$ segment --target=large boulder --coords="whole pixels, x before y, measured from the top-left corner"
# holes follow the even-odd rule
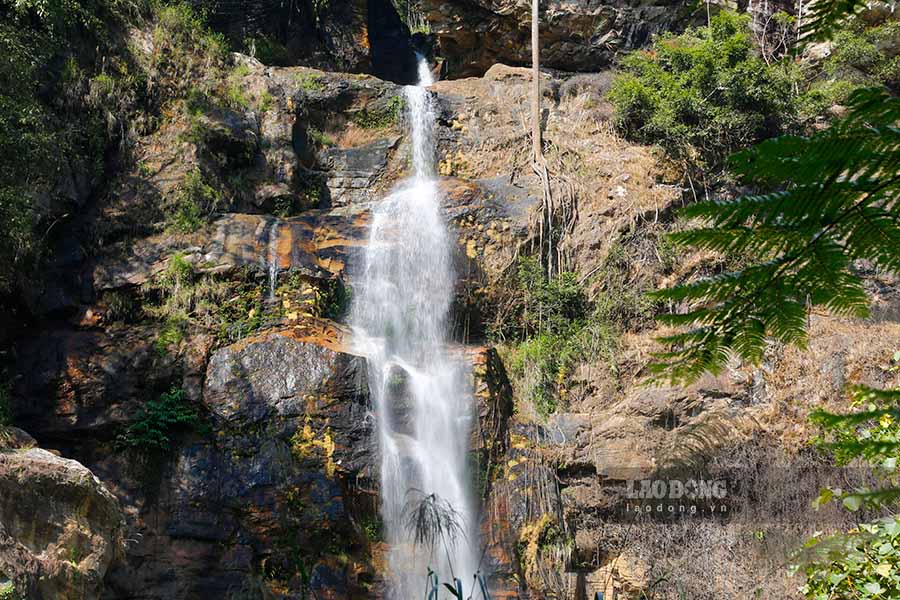
[[[99,477],[116,483],[116,494],[123,498],[134,542],[125,559],[107,578],[113,597],[190,598],[205,595],[224,598],[262,587],[276,598],[299,598],[312,587],[319,598],[359,598],[376,576],[370,562],[371,546],[362,523],[374,520],[375,499],[371,492],[374,439],[368,401],[365,361],[347,350],[344,331],[328,322],[311,320],[295,328],[268,331],[215,351],[208,360],[202,399],[203,431],[177,440],[170,453],[137,478],[130,460],[95,445],[87,451]]]
[[[21,442],[28,437],[19,433],[11,437],[18,442],[19,448],[0,451],[0,597],[13,588],[20,596],[33,600],[91,600],[100,597],[104,578],[112,562],[122,554],[124,522],[118,501],[90,471],[78,462],[59,457],[47,451]]]

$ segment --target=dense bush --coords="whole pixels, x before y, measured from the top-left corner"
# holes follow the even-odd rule
[[[14,283],[15,273],[35,250],[37,237],[33,228],[41,215],[36,212],[36,195],[49,190],[68,158],[77,160],[77,155],[97,150],[93,128],[97,122],[90,113],[68,124],[58,119],[69,108],[71,96],[77,95],[82,78],[78,63],[71,54],[76,49],[67,40],[75,35],[94,41],[102,34],[99,15],[104,14],[103,6],[94,3],[25,1],[15,3],[4,0],[0,2],[0,95],[0,293],[8,291]],[[61,101],[57,107],[50,105],[48,94],[57,95]]]
[[[222,37],[209,33],[200,17],[185,4],[121,0],[0,0],[0,99],[0,294],[11,292],[20,274],[36,266],[50,221],[69,210],[57,186],[72,170],[77,181],[86,181],[94,191],[100,186],[112,150],[123,148],[133,110],[155,111],[167,101],[183,95],[193,80],[203,81],[220,72],[228,55]],[[153,52],[149,59],[136,60],[122,36],[128,25],[148,20],[153,30]]]
[[[825,72],[832,78],[845,79],[859,84],[870,85],[879,83],[887,86],[895,92],[900,91],[900,20],[893,18],[872,25],[861,19],[854,19],[849,25],[834,37],[832,53],[825,63]]]
[[[646,143],[658,144],[690,174],[695,170],[713,173],[722,168],[727,157],[736,150],[784,132],[794,126],[796,119],[793,85],[797,77],[795,69],[785,62],[768,65],[755,53],[748,28],[748,17],[724,11],[712,19],[711,26],[692,29],[681,35],[665,34],[657,37],[649,50],[635,52],[622,60],[622,72],[613,83],[609,96],[616,109],[616,125],[630,138]]]

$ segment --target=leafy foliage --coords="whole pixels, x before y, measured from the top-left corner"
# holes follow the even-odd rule
[[[732,152],[791,129],[796,120],[792,84],[797,75],[788,62],[769,65],[755,54],[749,31],[747,16],[724,11],[712,19],[711,26],[690,30],[681,35],[666,34],[656,38],[650,50],[635,52],[622,61],[622,73],[614,81],[608,97],[616,108],[616,124],[628,137],[642,142],[661,145],[671,157],[689,170],[720,170]]]
[[[618,329],[636,309],[633,297],[620,291],[617,269],[613,268],[603,274],[605,280],[613,286],[592,304],[588,301],[583,287],[575,273],[567,272],[548,278],[537,259],[532,257],[520,257],[507,285],[501,286],[503,301],[491,327],[491,335],[499,341],[514,341],[509,362],[510,373],[515,379],[520,396],[530,401],[539,415],[546,416],[556,411],[560,402],[567,395],[567,383],[574,368],[583,357],[591,355],[604,355],[612,359],[618,336]]]
[[[900,454],[900,390],[881,390],[859,385],[850,388],[852,413],[837,414],[818,409],[812,412],[811,420],[822,428],[823,435],[818,442],[821,448],[832,453],[838,465],[849,465],[858,459],[877,466],[877,473],[881,478],[880,487],[874,489],[864,488],[849,490],[830,488],[824,489],[817,500],[817,505],[837,499],[854,512],[864,506],[879,508],[900,498],[900,491],[897,467]]]
[[[199,169],[195,169],[187,174],[177,194],[170,220],[172,229],[181,233],[191,233],[200,228],[219,206],[222,201],[222,195],[205,181]]]
[[[813,537],[804,551],[804,571],[808,580],[800,591],[808,598],[815,600],[833,598],[851,598],[863,600],[895,598],[900,597],[900,517],[890,517],[872,523],[862,524],[852,533],[829,537]]]
[[[805,6],[805,15],[800,24],[800,36],[804,43],[833,39],[850,18],[864,9],[867,4],[865,0],[820,0]]]
[[[705,226],[672,235],[674,243],[729,254],[745,254],[753,259],[741,270],[655,292],[655,297],[683,308],[662,317],[664,324],[691,328],[660,339],[669,348],[658,356],[662,360],[651,369],[677,382],[690,382],[706,371],[720,373],[732,352],[755,364],[761,359],[768,339],[805,346],[808,310],[820,306],[842,316],[866,317],[869,306],[861,278],[853,269],[854,260],[867,260],[885,271],[900,272],[900,136],[895,126],[900,118],[900,100],[879,87],[856,91],[849,104],[850,115],[810,137],[787,136],[767,141],[732,158],[732,168],[748,182],[764,189],[783,188],[779,191],[748,195],[732,201],[703,202],[685,208],[682,215],[704,220]]]
[[[900,21],[892,18],[873,26],[861,19],[857,18],[850,21],[847,26],[835,35],[832,53],[824,64],[828,76],[842,78],[859,84],[868,85],[882,84],[896,91],[900,88],[900,56],[885,50],[900,41]]]
[[[202,85],[209,85],[207,81],[215,81],[208,75],[215,75],[223,71],[228,57],[228,46],[223,36],[208,30],[203,15],[192,9],[188,3],[157,3],[154,8],[153,51],[148,68],[152,78],[152,88],[156,94],[155,101],[160,105],[171,99],[182,97],[198,82]]]
[[[17,272],[27,260],[39,254],[41,240],[34,228],[46,215],[38,200],[41,195],[50,196],[55,179],[68,163],[77,164],[82,160],[100,170],[108,136],[102,114],[93,104],[87,74],[81,65],[92,60],[91,53],[109,47],[112,26],[135,7],[125,2],[54,0],[1,0],[0,5],[0,76],[0,176],[0,293],[9,291],[14,285]]]
[[[172,438],[177,432],[195,429],[199,423],[199,418],[195,409],[187,402],[183,389],[172,388],[169,392],[162,394],[159,399],[147,402],[137,418],[116,441],[123,447],[149,453],[159,453],[168,451],[171,447]]]
[[[365,108],[353,114],[352,118],[352,122],[363,129],[384,129],[393,126],[398,122],[405,107],[405,102],[402,96],[397,95],[391,98],[384,109],[378,110],[370,110]]]

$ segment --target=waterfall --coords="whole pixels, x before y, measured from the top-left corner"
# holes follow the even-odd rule
[[[421,597],[429,567],[444,583],[459,578],[467,590],[472,586],[480,555],[477,516],[467,464],[469,438],[474,411],[467,369],[459,353],[448,351],[448,315],[454,294],[453,243],[440,209],[440,194],[435,175],[434,110],[427,87],[433,83],[426,60],[419,58],[419,85],[405,87],[412,147],[412,176],[400,184],[388,197],[373,205],[370,232],[361,271],[354,279],[354,302],[351,315],[355,346],[368,359],[370,387],[377,412],[381,467],[381,513],[388,547],[389,599],[402,600]],[[455,542],[437,543],[432,549],[416,543],[406,525],[404,507],[431,494],[453,507],[462,529]]]
[[[276,219],[272,223],[268,232],[267,247],[265,261],[268,272],[269,302],[274,302],[277,285],[279,270],[278,241],[278,231],[280,224],[280,220]]]

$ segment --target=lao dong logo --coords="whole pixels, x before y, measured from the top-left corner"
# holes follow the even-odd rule
[[[728,507],[725,501],[728,491],[727,481],[720,479],[710,480],[704,479],[646,479],[642,480],[628,480],[626,486],[626,511],[631,512],[652,513],[660,515],[710,513],[728,513]]]

